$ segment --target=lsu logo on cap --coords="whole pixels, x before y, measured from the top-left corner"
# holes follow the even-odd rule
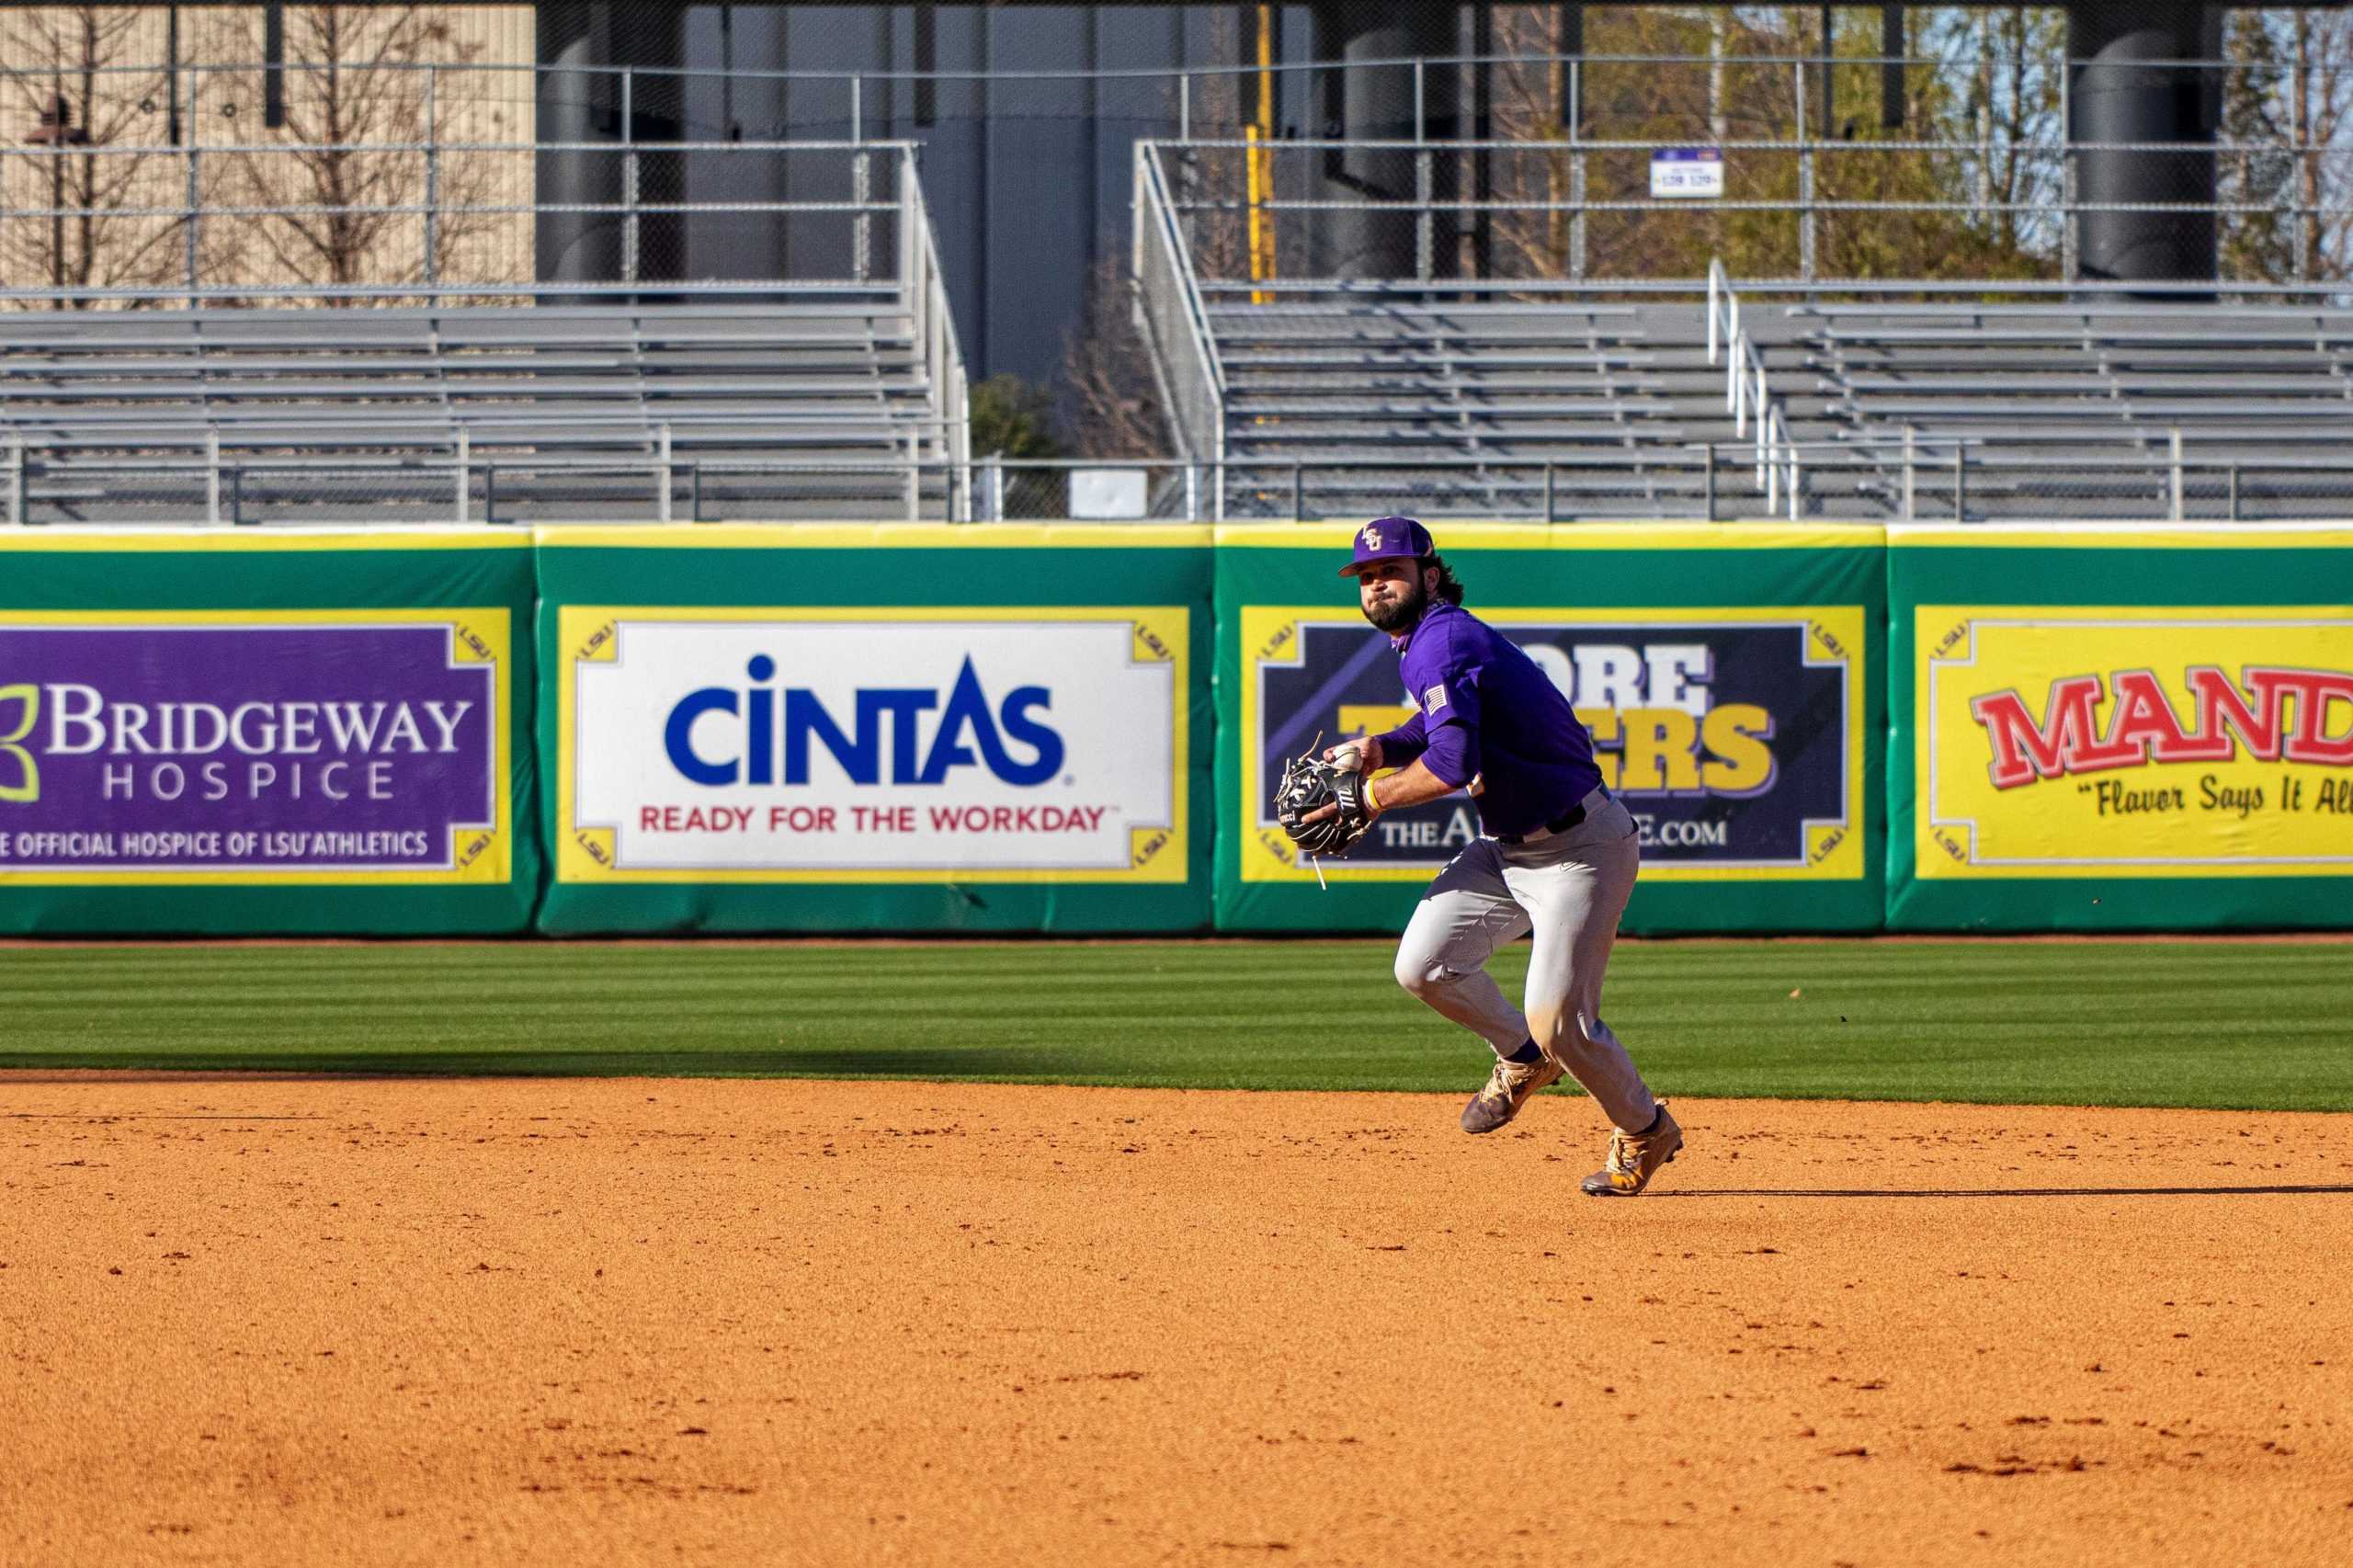
[[[1381,541],[1381,535],[1377,524],[1369,523],[1360,533],[1359,538],[1364,548],[1368,550],[1379,549]]]

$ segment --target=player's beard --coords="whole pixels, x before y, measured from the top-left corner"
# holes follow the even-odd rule
[[[1417,575],[1409,589],[1407,597],[1392,608],[1382,608],[1365,610],[1366,618],[1381,631],[1394,636],[1409,631],[1415,626],[1427,608],[1429,597],[1427,584]]]

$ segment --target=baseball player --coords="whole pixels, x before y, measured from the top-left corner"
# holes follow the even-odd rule
[[[1683,1145],[1683,1132],[1599,1015],[1603,977],[1620,919],[1636,880],[1640,846],[1631,815],[1600,781],[1589,734],[1552,681],[1517,645],[1461,608],[1462,590],[1418,520],[1387,516],[1360,528],[1344,574],[1358,578],[1361,611],[1397,648],[1415,713],[1402,727],[1324,752],[1334,799],[1298,820],[1331,823],[1344,849],[1382,812],[1423,804],[1469,787],[1485,831],[1436,878],[1406,929],[1394,964],[1398,983],[1440,1014],[1484,1038],[1497,1056],[1489,1083],[1465,1106],[1461,1123],[1466,1132],[1489,1132],[1509,1122],[1531,1096],[1569,1074],[1590,1093],[1615,1128],[1605,1166],[1581,1184],[1591,1196],[1637,1196]],[[1524,1011],[1511,1006],[1483,965],[1498,945],[1532,933]]]

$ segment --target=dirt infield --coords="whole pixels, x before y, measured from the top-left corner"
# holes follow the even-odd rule
[[[722,1081],[396,1081],[51,1074],[1,1076],[0,1562],[1554,1563],[2344,1563],[2353,1523],[2353,1118],[1678,1100],[1690,1145],[1649,1199],[1605,1204],[1572,1195],[1601,1142],[1589,1103],[1548,1095],[1502,1135],[1461,1137],[1452,1098]]]

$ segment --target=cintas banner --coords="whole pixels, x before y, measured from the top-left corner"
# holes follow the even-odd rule
[[[539,917],[542,931],[1068,932],[1199,930],[1209,925],[1211,538],[1199,527],[791,525],[548,529],[540,537],[541,755],[551,761],[544,812],[554,867]]]
[[[1183,881],[1187,735],[1180,722],[1188,637],[1185,607],[837,609],[720,608],[652,609],[573,605],[563,608],[559,878],[567,881]]]

